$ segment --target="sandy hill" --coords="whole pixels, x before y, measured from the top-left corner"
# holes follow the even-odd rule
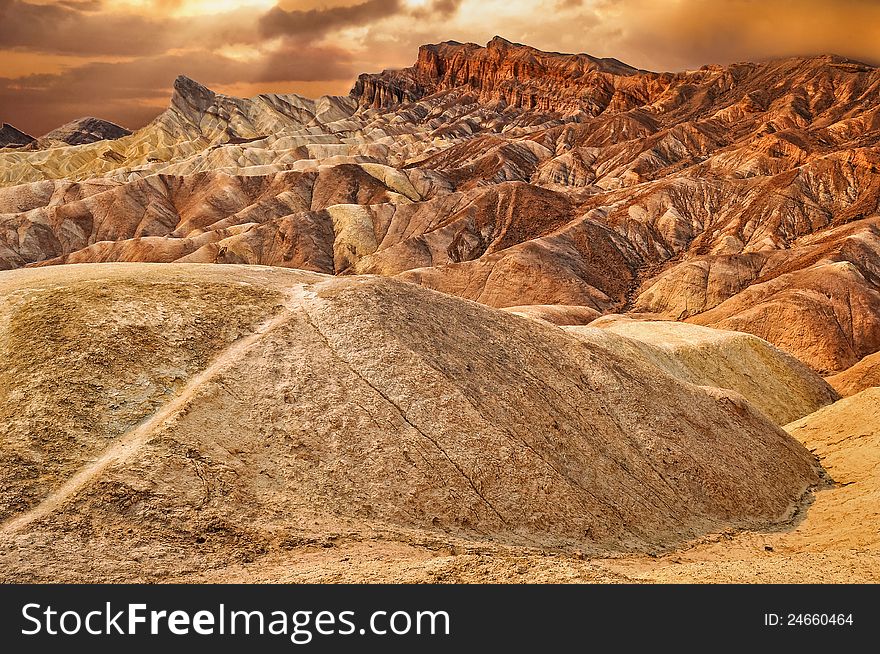
[[[4,366],[0,372],[0,410],[4,433],[0,450],[0,560],[5,580],[169,580],[195,574],[220,579],[255,562],[306,561],[318,543],[368,543],[390,549],[449,543],[604,552],[651,551],[724,529],[765,527],[789,519],[819,476],[813,455],[738,395],[676,380],[613,334],[585,343],[556,327],[382,277],[337,278],[280,268],[116,264],[28,269],[0,273],[0,327]]]
[[[856,394],[868,388],[880,386],[880,353],[874,353],[866,357],[850,368],[836,375],[828,377],[827,381],[842,395],[847,396]]]
[[[786,426],[790,433],[818,456],[827,472],[829,480],[795,519],[784,528],[737,534],[722,533],[683,551],[649,560],[637,557],[624,561],[608,562],[605,574],[617,574],[633,581],[750,583],[877,583],[880,579],[880,532],[878,528],[877,500],[880,489],[877,463],[880,458],[880,388],[871,388],[844,399]]]
[[[785,425],[839,399],[838,394],[814,372],[797,359],[751,334],[708,328],[679,322],[635,320],[625,316],[607,316],[592,322],[589,327],[568,327],[569,333],[588,341],[607,337],[597,333],[598,329],[625,337],[629,342],[625,345],[636,348],[640,354],[672,376],[690,383],[726,389],[740,394],[777,424]]]

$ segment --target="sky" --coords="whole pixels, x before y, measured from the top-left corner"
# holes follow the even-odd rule
[[[133,129],[143,126],[168,105],[173,79],[182,73],[220,92],[244,97],[266,92],[297,93],[311,97],[347,93],[358,74],[412,65],[420,44],[452,40],[484,44],[496,35],[545,50],[616,58],[643,69],[679,71],[711,63],[764,60],[781,56],[833,53],[880,65],[880,2],[873,0],[0,0],[0,119],[36,136],[77,117],[94,115]]]

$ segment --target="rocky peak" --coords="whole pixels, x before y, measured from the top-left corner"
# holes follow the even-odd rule
[[[18,147],[27,145],[35,140],[33,137],[21,131],[7,123],[0,124],[0,147]]]
[[[48,133],[38,141],[50,144],[63,143],[69,145],[80,145],[105,140],[113,140],[129,135],[130,131],[112,122],[90,116],[80,118],[70,122]]]
[[[486,48],[490,50],[505,50],[510,47],[527,47],[520,44],[516,44],[500,36],[496,35],[487,43]]]
[[[216,94],[205,86],[181,74],[174,81],[171,107],[192,123],[198,125],[203,115],[214,103],[216,99]]]

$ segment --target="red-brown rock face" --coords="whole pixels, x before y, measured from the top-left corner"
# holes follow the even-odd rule
[[[647,80],[635,74],[640,71],[613,59],[599,59],[586,55],[563,55],[543,52],[496,37],[485,48],[472,44],[451,42],[421,46],[416,64],[411,68],[379,75],[361,74],[352,92],[363,106],[381,108],[405,101],[412,101],[440,92],[464,88],[475,91],[481,103],[501,102],[520,108],[550,112],[581,111],[597,113],[599,108],[605,108],[617,94],[616,88],[643,88]],[[626,76],[634,76],[628,83],[619,79]]]

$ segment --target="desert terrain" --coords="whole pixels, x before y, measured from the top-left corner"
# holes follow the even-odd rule
[[[484,46],[451,42],[422,46],[413,67],[360,76],[348,96],[263,95],[246,99],[219,94],[188,78],[178,77],[168,108],[138,131],[90,116],[35,138],[3,123],[0,141],[0,579],[9,582],[861,582],[880,580],[880,69],[830,54],[656,74],[607,58],[544,52],[497,37]]]

